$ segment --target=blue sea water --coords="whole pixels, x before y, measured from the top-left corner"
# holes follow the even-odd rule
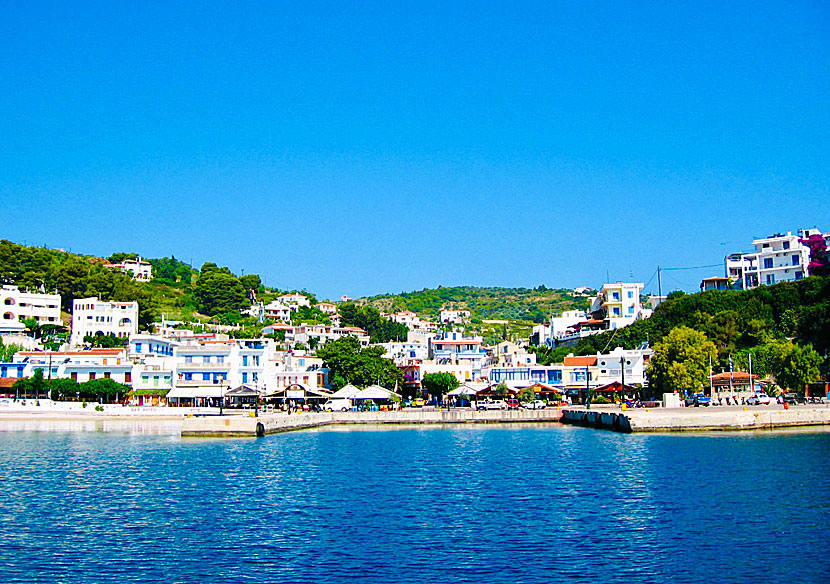
[[[471,582],[480,583],[527,582],[830,582],[830,433],[756,433],[697,435],[628,435],[570,427],[475,426],[471,427],[326,430],[291,433],[256,439],[180,439],[177,425],[86,426],[82,430],[0,423],[0,543],[0,582],[100,583],[115,582],[247,583],[274,582]]]

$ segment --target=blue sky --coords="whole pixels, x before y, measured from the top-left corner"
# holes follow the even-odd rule
[[[99,255],[134,250],[148,257],[176,256],[199,267],[205,260],[262,276],[271,287],[304,288],[331,299],[454,285],[575,287],[619,280],[650,281],[657,266],[680,267],[719,264],[726,252],[746,250],[753,238],[809,226],[830,230],[830,44],[828,8],[820,2],[705,3],[515,2],[369,4],[336,7],[317,2],[140,3],[134,6],[87,3],[5,3],[0,21],[0,198],[2,239]],[[664,272],[663,289],[694,289],[702,276],[722,274],[722,268]]]

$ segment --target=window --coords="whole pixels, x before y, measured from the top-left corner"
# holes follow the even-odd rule
[[[767,269],[771,269],[773,266],[773,259],[771,258],[764,258],[764,268]]]
[[[205,381],[209,381],[210,379],[210,374],[208,373],[203,373],[202,376],[202,380]]]
[[[242,364],[243,366],[247,366],[248,362],[248,358],[247,355],[243,355],[242,360]]]
[[[620,296],[618,292],[613,292],[612,294],[612,298],[614,301],[618,301],[620,298]]]
[[[632,305],[628,307],[628,313],[629,315],[633,315],[634,313],[634,306]]]
[[[620,316],[620,308],[618,307],[614,307],[613,311],[613,315],[616,316]]]
[[[224,363],[224,357],[223,355],[219,355],[218,357],[217,355],[217,363],[222,364]]]
[[[127,371],[129,372],[125,372],[125,383],[132,383],[131,372]]]
[[[803,279],[803,272],[801,271],[796,271],[795,274],[795,279],[798,280]]]
[[[96,379],[96,373],[94,372],[90,372],[89,375],[89,380],[93,380]]]
[[[773,274],[768,274],[766,277],[766,284],[769,285],[773,285],[775,282],[775,278]]]
[[[77,372],[73,372],[70,374],[70,378],[73,380],[77,381]]]
[[[193,362],[193,357],[189,355],[187,356],[185,356],[185,363],[189,363],[188,364]]]
[[[207,355],[203,357],[203,363],[208,364],[211,362],[211,357]]]
[[[634,298],[633,297],[633,293],[632,291],[628,291],[627,296],[630,299]]]
[[[242,383],[244,384],[248,382],[248,376],[247,372],[243,372],[242,375]]]
[[[790,249],[790,242],[788,241],[784,241],[783,244],[783,249],[786,250]]]
[[[792,258],[792,265],[796,266],[799,265],[799,256],[797,255],[793,255]]]
[[[135,349],[137,353],[141,353],[142,349],[142,343],[136,343],[135,347],[137,348]]]
[[[184,375],[184,379],[187,381],[192,381],[192,373],[185,373]]]
[[[110,379],[111,377],[111,373],[109,372],[104,372],[104,378],[106,379]]]
[[[7,368],[6,366],[2,366],[1,368],[0,366],[0,377],[4,377],[3,378],[7,377]]]

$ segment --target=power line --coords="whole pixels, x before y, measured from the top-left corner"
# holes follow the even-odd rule
[[[723,263],[716,264],[704,265],[699,266],[681,267],[664,267],[660,269],[666,271],[670,270],[674,271],[681,270],[686,270],[701,269],[706,268],[719,267],[723,266]]]

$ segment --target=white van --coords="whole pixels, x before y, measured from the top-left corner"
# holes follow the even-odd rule
[[[325,411],[331,412],[334,411],[349,411],[352,406],[352,400],[347,398],[338,398],[326,401],[322,408]]]

